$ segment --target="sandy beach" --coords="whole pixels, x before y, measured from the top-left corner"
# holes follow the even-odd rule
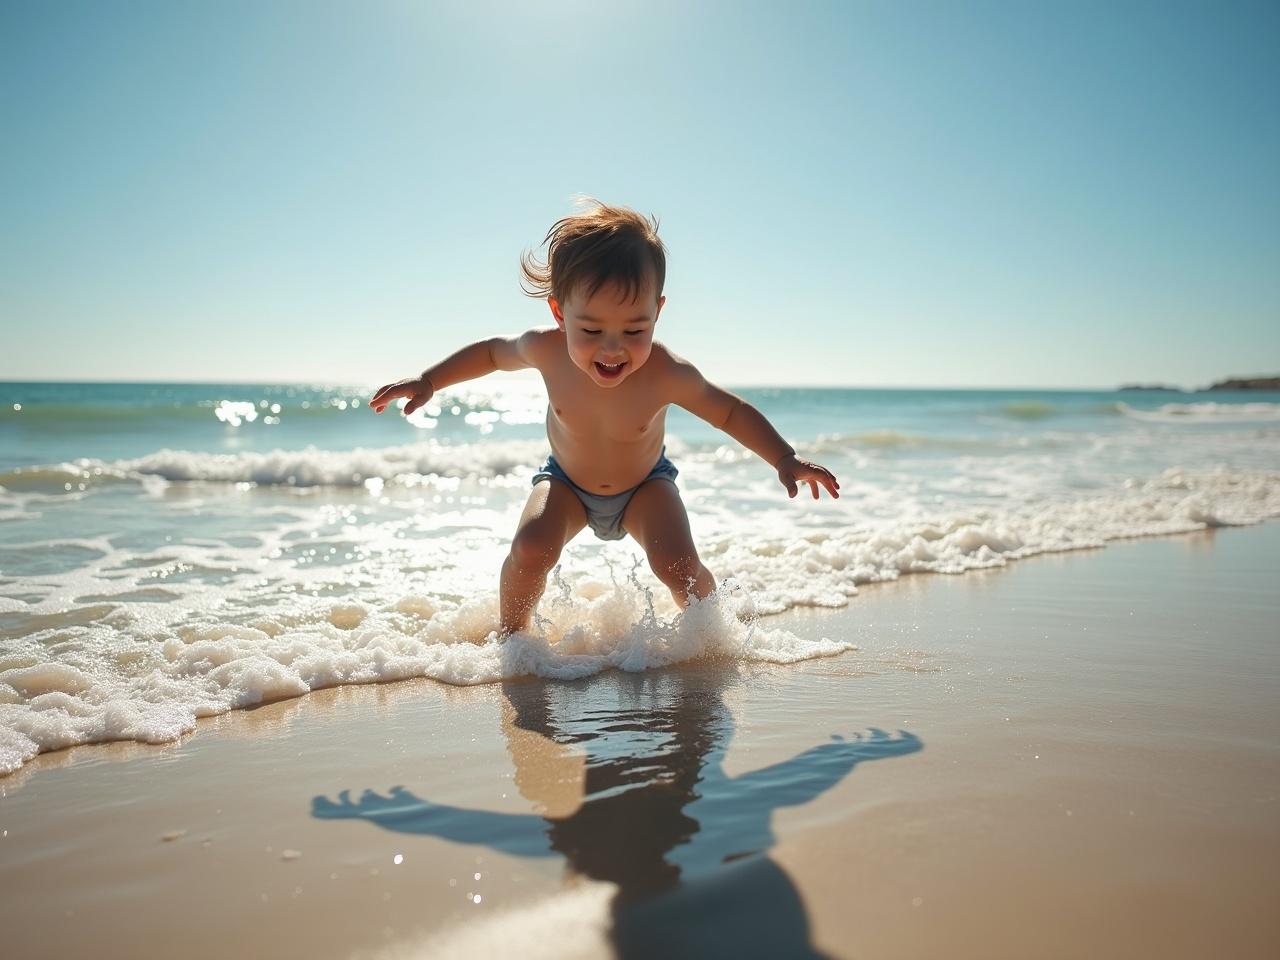
[[[508,955],[515,946],[532,956],[1129,957],[1273,957],[1280,945],[1275,899],[1280,868],[1280,650],[1277,645],[1280,525],[1117,543],[1104,550],[1044,556],[1000,570],[868,586],[844,611],[797,611],[767,620],[803,636],[852,640],[859,651],[789,666],[704,662],[635,674],[614,671],[572,683],[535,679],[460,689],[427,680],[335,689],[202,721],[194,734],[173,745],[98,744],[42,755],[0,783],[0,920],[8,957],[153,956],[407,957]]]
[[[1280,3],[857,3],[531,4],[134,1],[0,4],[0,212],[0,960],[684,960],[1275,960],[1280,957],[1280,151]]]

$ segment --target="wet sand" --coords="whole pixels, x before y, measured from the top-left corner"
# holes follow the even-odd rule
[[[612,673],[569,684],[537,680],[456,689],[427,681],[334,690],[210,720],[178,744],[89,746],[40,757],[0,783],[0,939],[7,957],[228,957],[608,956],[1061,957],[1274,957],[1280,946],[1280,524],[1270,524],[1036,558],[993,572],[910,578],[865,589],[846,610],[793,612],[767,624],[859,643],[859,652],[785,667],[706,662],[638,675]]]

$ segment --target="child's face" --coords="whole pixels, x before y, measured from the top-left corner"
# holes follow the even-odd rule
[[[571,361],[598,385],[607,388],[615,387],[634,373],[649,359],[656,322],[666,297],[654,298],[653,282],[649,280],[632,300],[616,283],[605,283],[589,298],[585,298],[585,291],[573,291],[563,304],[550,297],[548,301],[559,328],[564,331]]]

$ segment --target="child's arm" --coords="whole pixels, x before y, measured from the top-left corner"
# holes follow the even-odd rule
[[[755,407],[738,397],[707,381],[694,366],[673,356],[674,402],[720,429],[762,458],[777,470],[779,479],[792,498],[796,496],[799,483],[808,482],[814,499],[819,499],[819,483],[834,498],[839,498],[839,484],[834,475],[824,467],[797,457],[794,450]]]
[[[422,373],[419,377],[409,378],[382,386],[369,401],[369,406],[380,414],[391,401],[405,396],[409,402],[402,408],[405,416],[426,404],[436,391],[457,383],[479,378],[497,370],[514,371],[535,365],[530,356],[534,339],[540,331],[534,330],[513,338],[495,337],[468,345]]]

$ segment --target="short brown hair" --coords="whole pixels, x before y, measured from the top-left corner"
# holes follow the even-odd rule
[[[655,217],[645,217],[628,208],[611,206],[590,198],[579,201],[587,208],[583,212],[560,219],[552,226],[543,242],[547,249],[546,261],[539,261],[530,250],[521,256],[522,290],[531,297],[552,297],[561,302],[584,284],[589,298],[607,283],[615,281],[633,300],[651,276],[655,285],[655,297],[660,297],[664,286],[666,261],[665,248],[657,234],[658,222]]]

